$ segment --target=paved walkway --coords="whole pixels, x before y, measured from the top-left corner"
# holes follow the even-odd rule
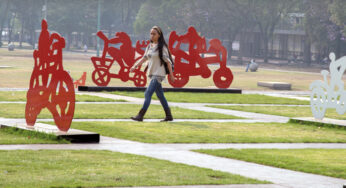
[[[185,186],[187,185],[181,186],[159,186],[137,187],[135,188],[286,188],[283,186],[272,184],[242,184],[240,185],[199,185]],[[132,187],[121,187],[124,188],[134,188]]]

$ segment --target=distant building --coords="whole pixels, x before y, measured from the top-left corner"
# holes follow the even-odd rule
[[[274,31],[273,37],[269,40],[268,45],[268,58],[275,59],[290,59],[294,58],[302,60],[304,53],[304,43],[306,36],[304,29],[302,25],[302,20],[304,17],[304,13],[290,13],[287,18],[279,23]],[[237,37],[235,42],[237,47],[243,52],[242,56],[253,57],[264,57],[264,46],[262,43],[260,31],[255,29],[241,32]],[[318,55],[318,52],[315,45],[312,43],[311,50],[312,60],[314,61]],[[237,51],[233,54],[236,55]]]

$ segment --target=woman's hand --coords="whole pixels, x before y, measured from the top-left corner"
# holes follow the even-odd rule
[[[130,69],[130,72],[133,72],[136,68],[136,66],[132,66]]]
[[[175,80],[173,73],[171,73],[170,72],[169,77],[170,80],[173,84]]]

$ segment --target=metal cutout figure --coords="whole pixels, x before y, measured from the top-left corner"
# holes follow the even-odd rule
[[[118,78],[125,82],[129,80],[134,82],[135,86],[140,87],[145,87],[147,79],[145,71],[141,71],[139,66],[134,72],[133,76],[130,75],[130,70],[131,68],[137,60],[141,59],[145,51],[141,48],[145,48],[149,43],[149,41],[142,41],[141,44],[138,40],[134,49],[132,46],[132,42],[129,36],[124,32],[117,32],[114,38],[108,39],[101,30],[97,34],[104,42],[104,47],[103,52],[101,57],[90,57],[95,69],[92,74],[92,79],[95,84],[99,86],[107,86],[111,78]],[[114,62],[115,61],[119,64],[120,68],[119,73],[110,73],[110,69]],[[119,44],[121,44],[119,48],[113,46]],[[136,59],[136,54],[137,52],[139,55]],[[108,53],[111,58],[106,57]]]
[[[86,78],[86,72],[83,72],[82,76],[77,80],[73,82],[73,83],[76,89],[77,88],[79,87],[77,86],[85,86]]]
[[[213,81],[218,88],[228,88],[231,84],[233,80],[233,75],[231,70],[226,66],[227,62],[227,51],[219,39],[211,39],[209,42],[209,48],[207,49],[206,41],[204,37],[200,37],[194,27],[189,27],[188,31],[185,35],[178,36],[175,31],[170,32],[169,43],[169,50],[175,58],[174,71],[175,82],[168,81],[174,87],[184,87],[188,82],[190,76],[195,76],[200,75],[204,78],[210,77],[212,73],[207,64],[218,64],[221,66],[213,73]],[[107,86],[111,78],[118,78],[125,82],[131,79],[137,87],[145,87],[147,79],[145,71],[141,71],[139,66],[134,72],[134,77],[129,76],[129,71],[133,64],[143,56],[145,51],[143,50],[149,43],[149,41],[137,42],[135,48],[132,47],[132,43],[130,38],[125,32],[117,32],[114,38],[108,39],[101,30],[97,34],[104,42],[104,47],[102,57],[92,57],[91,59],[95,68],[92,74],[92,79],[95,84],[99,86]],[[109,71],[115,60],[120,65],[120,70],[118,74],[110,73]],[[182,49],[181,50],[182,44],[188,44],[188,53]],[[117,48],[112,46],[111,45],[121,44],[119,48]],[[135,58],[137,52],[140,57]],[[108,54],[111,58],[107,58]]]
[[[208,64],[213,64],[217,63],[221,66],[214,72],[213,76],[214,84],[219,88],[228,88],[233,80],[233,75],[230,69],[226,67],[227,59],[227,52],[226,47],[222,46],[221,41],[217,39],[213,39],[209,41],[209,48],[207,49],[206,41],[204,37],[200,37],[195,28],[190,26],[187,33],[183,35],[177,35],[175,31],[171,32],[169,39],[169,48],[172,54],[175,58],[175,66],[174,72],[175,82],[171,83],[169,80],[169,83],[174,87],[183,87],[188,83],[190,75],[191,76],[201,75],[203,78],[207,78],[211,76],[211,71],[208,66]],[[184,51],[181,47],[182,44],[188,44],[188,52]]]
[[[312,90],[310,97],[310,102],[311,110],[313,114],[316,119],[323,119],[327,108],[335,108],[337,113],[341,115],[346,112],[346,91],[344,88],[344,82],[342,79],[346,69],[346,56],[343,57],[337,60],[334,53],[330,53],[329,57],[331,61],[329,68],[330,72],[330,81],[328,84],[328,78],[329,72],[326,70],[322,70],[321,73],[323,76],[324,80],[319,80],[312,82],[310,86],[310,90]]]
[[[52,113],[55,123],[60,131],[68,132],[73,118],[75,107],[75,94],[73,82],[68,72],[63,69],[62,56],[62,50],[65,46],[65,39],[56,33],[49,34],[47,20],[42,20],[41,31],[38,43],[38,50],[34,50],[33,55],[35,62],[30,81],[29,89],[27,93],[27,100],[25,112],[25,118],[28,126],[34,126],[38,115],[43,108],[47,108]]]

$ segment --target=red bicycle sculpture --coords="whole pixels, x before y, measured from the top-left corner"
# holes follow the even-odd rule
[[[194,27],[189,27],[188,32],[184,35],[178,36],[175,31],[171,32],[169,39],[169,48],[172,54],[175,58],[175,65],[174,72],[175,82],[168,81],[174,87],[183,87],[188,83],[190,75],[191,76],[201,75],[203,78],[207,78],[211,76],[211,71],[208,66],[208,64],[212,64],[219,63],[220,65],[219,69],[216,70],[213,75],[213,79],[215,84],[218,88],[228,88],[233,80],[233,75],[230,69],[226,67],[227,59],[227,52],[226,47],[222,46],[221,41],[217,39],[213,39],[209,41],[210,46],[207,51],[206,47],[206,43],[205,38],[200,37]],[[187,52],[180,48],[182,44],[188,44],[188,52]],[[200,57],[204,54],[209,56],[207,57]],[[209,55],[213,54],[213,56]]]
[[[108,39],[101,30],[97,34],[104,42],[104,47],[103,52],[101,57],[91,57],[92,62],[95,68],[92,74],[92,79],[95,84],[99,86],[107,86],[111,78],[118,78],[125,82],[129,80],[134,82],[135,86],[140,87],[145,87],[147,79],[145,71],[140,71],[141,67],[138,67],[134,72],[132,77],[129,71],[135,62],[143,56],[145,51],[141,48],[145,48],[149,43],[149,41],[142,41],[141,44],[138,40],[135,48],[132,47],[132,43],[130,37],[124,32],[118,32],[115,34],[115,38]],[[120,65],[120,69],[118,73],[110,73],[110,69],[114,62],[115,61]],[[120,44],[119,48],[110,45],[116,45]],[[137,52],[139,55],[136,59],[136,54]],[[107,58],[107,54],[111,57],[112,58]]]
[[[33,55],[35,62],[30,81],[29,89],[27,93],[27,100],[25,114],[27,125],[34,126],[38,115],[42,109],[47,107],[52,114],[57,127],[62,131],[68,131],[70,127],[73,118],[75,106],[75,93],[72,79],[68,73],[63,69],[62,56],[62,50],[65,46],[65,40],[59,34],[55,33],[49,34],[48,27],[46,20],[42,20],[42,30],[40,34],[38,45],[38,50],[34,50]]]

